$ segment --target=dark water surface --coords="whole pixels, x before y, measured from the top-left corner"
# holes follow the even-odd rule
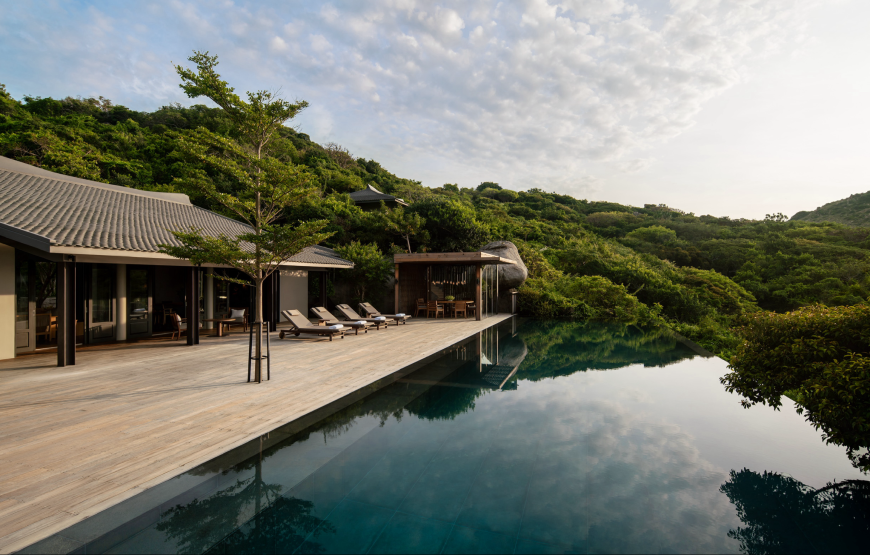
[[[315,423],[285,427],[33,546],[30,551],[67,550],[122,553],[683,553],[866,552],[869,539],[867,478],[851,466],[843,449],[826,445],[786,399],[781,412],[760,406],[747,410],[717,380],[727,369],[722,359],[701,356],[666,332],[632,327],[563,322],[509,321],[452,347],[446,354]]]

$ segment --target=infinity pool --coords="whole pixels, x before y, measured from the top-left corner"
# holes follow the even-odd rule
[[[865,476],[851,466],[843,449],[827,445],[786,399],[780,412],[761,406],[746,410],[719,382],[727,363],[679,341],[667,332],[620,325],[510,320],[449,348],[445,353],[344,402],[342,408],[325,409],[316,421],[290,424],[25,550],[130,553],[684,553],[866,552],[870,537]]]

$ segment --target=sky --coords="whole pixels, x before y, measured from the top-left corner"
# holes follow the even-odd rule
[[[184,96],[172,63],[185,65],[193,49],[219,55],[221,75],[238,91],[279,90],[287,99],[305,99],[311,106],[291,123],[318,143],[337,142],[358,157],[373,159],[392,172],[434,188],[450,182],[469,188],[490,180],[517,191],[532,188],[636,206],[660,203],[698,214],[756,219],[778,211],[790,215],[870,189],[870,70],[869,2],[865,0],[580,0],[455,1],[371,0],[309,2],[153,0],[149,2],[37,1],[0,2],[0,81],[13,96],[103,96],[135,110],[153,110],[170,103],[208,103]]]

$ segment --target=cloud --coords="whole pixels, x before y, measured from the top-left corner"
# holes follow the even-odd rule
[[[707,101],[743,79],[747,61],[791,45],[812,0],[768,0],[764,2],[672,0],[665,10],[652,10],[652,4],[622,0],[524,0],[520,2],[377,0],[288,6],[282,2],[180,2],[173,0],[146,6],[110,4],[83,8],[72,2],[61,2],[49,15],[7,5],[0,12],[10,24],[0,35],[0,55],[13,60],[11,75],[27,84],[29,94],[49,93],[32,88],[44,82],[51,91],[65,84],[69,94],[102,94],[122,103],[146,102],[156,104],[181,100],[169,61],[181,61],[195,48],[221,55],[221,70],[238,89],[276,89],[323,106],[331,115],[330,136],[314,139],[339,141],[366,155],[412,168],[414,158],[430,156],[451,161],[458,169],[476,167],[511,176],[517,189],[562,177],[566,182],[588,181],[586,168],[594,161],[615,161],[628,171],[643,169],[642,152],[687,130]]]
[[[655,162],[655,158],[638,158],[636,159],[626,160],[616,164],[619,170],[626,173],[637,173],[649,167]]]
[[[587,379],[583,388],[573,386],[570,378],[536,383],[531,387],[521,381],[517,390],[501,396],[482,397],[477,400],[473,418],[503,423],[493,445],[508,444],[512,456],[521,459],[531,453],[537,456],[527,492],[523,531],[535,540],[563,544],[604,543],[588,547],[609,552],[636,552],[642,549],[670,552],[732,552],[740,547],[727,533],[741,524],[728,498],[719,492],[719,486],[728,480],[727,472],[704,458],[694,437],[672,421],[654,416],[645,405],[649,400],[648,394],[637,391],[605,400],[592,393]]]

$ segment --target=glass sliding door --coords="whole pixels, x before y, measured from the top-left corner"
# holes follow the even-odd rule
[[[56,345],[56,263],[46,261],[17,252],[15,267],[15,336],[16,352],[27,352]]]
[[[32,283],[31,278],[31,261],[16,253],[15,290],[15,344],[17,353],[35,350],[35,340],[33,326],[35,314],[31,314],[32,310],[31,301]]]
[[[481,278],[481,284],[482,308],[481,317],[485,318],[493,315],[498,314],[498,267],[495,265],[487,265],[482,267]]]
[[[42,348],[56,345],[57,321],[57,301],[56,282],[57,264],[52,262],[37,260],[32,263],[33,281],[33,297],[35,308],[35,329],[36,348]]]
[[[115,287],[115,281],[116,271],[114,265],[100,264],[91,264],[90,281],[89,320],[88,325],[90,343],[113,340],[115,336],[115,317],[114,313]]]
[[[152,331],[152,272],[150,268],[131,266],[127,268],[127,334],[128,338],[135,338],[151,336]]]
[[[229,314],[229,282],[220,278],[221,274],[216,274],[213,281],[214,299],[214,318],[226,318],[226,315]]]

